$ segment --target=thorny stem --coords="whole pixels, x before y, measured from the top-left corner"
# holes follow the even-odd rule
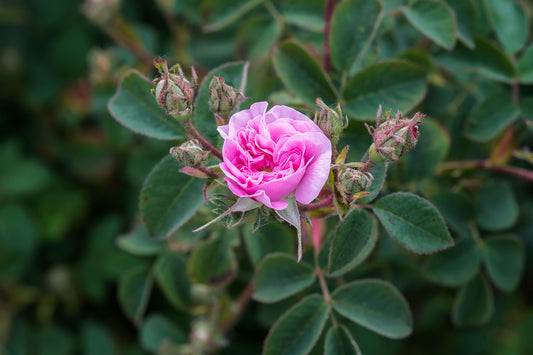
[[[491,161],[485,160],[472,160],[470,161],[451,161],[440,164],[436,170],[437,174],[441,174],[444,171],[448,170],[461,169],[461,170],[468,169],[474,169],[478,168],[510,175],[515,176],[524,180],[533,181],[533,171],[521,168],[514,167],[510,166],[502,166],[492,165]]]
[[[203,137],[194,126],[192,122],[192,119],[189,119],[184,125],[186,130],[191,138],[196,139],[199,141],[203,148],[204,148],[210,151],[212,155],[222,161],[223,157],[220,151]]]
[[[327,0],[325,11],[325,18],[324,37],[323,60],[323,67],[326,72],[330,72],[331,68],[330,41],[329,38],[331,23],[331,17],[332,17],[335,5],[335,0]]]
[[[332,205],[333,198],[333,194],[330,195],[324,199],[315,203],[311,203],[306,205],[303,205],[299,206],[301,211],[309,211],[318,209],[330,206]]]
[[[364,173],[367,172],[371,171],[377,164],[369,158],[359,170]]]

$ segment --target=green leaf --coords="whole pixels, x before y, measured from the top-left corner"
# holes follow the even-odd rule
[[[337,228],[331,246],[328,263],[328,269],[329,275],[334,277],[339,276],[351,270],[365,260],[370,254],[376,245],[378,234],[378,227],[376,219],[363,209],[357,209],[350,212]]]
[[[156,255],[165,247],[166,242],[162,240],[151,239],[146,232],[145,228],[140,227],[131,232],[127,234],[122,235],[118,237],[117,242],[118,247],[127,252],[131,254],[143,256],[147,256]]]
[[[153,238],[164,238],[168,236],[191,218],[204,203],[203,188],[203,180],[188,176],[179,172],[179,167],[173,156],[167,155],[155,166],[148,176],[144,184],[140,194],[140,207],[148,235]]]
[[[110,100],[108,104],[108,108],[111,115],[120,123],[136,133],[142,134],[156,139],[167,140],[179,139],[184,137],[183,130],[178,121],[166,115],[163,109],[160,108],[150,91],[152,87],[152,83],[146,78],[136,71],[130,71],[121,80],[115,94]]]
[[[453,304],[452,317],[455,324],[459,326],[472,326],[486,324],[492,315],[494,306],[493,303],[493,296],[488,284],[480,272],[475,278],[461,288],[458,293]]]
[[[442,217],[436,208],[426,200],[416,195],[409,193],[395,193],[386,196],[378,200],[374,206],[374,211],[389,235],[411,251],[422,254],[435,252],[444,249],[453,245],[453,240],[449,233]]]
[[[481,260],[481,250],[472,237],[463,237],[457,241],[454,246],[444,251],[428,257],[422,270],[425,277],[432,281],[446,286],[455,287],[462,285],[469,281],[478,273]]]
[[[452,11],[447,5],[437,0],[418,0],[411,4],[402,8],[402,10],[409,22],[423,34],[445,49],[451,50],[454,46],[457,33],[457,27],[456,20]]]
[[[248,64],[243,62],[232,62],[220,66],[212,70],[205,76],[200,85],[195,100],[193,104],[194,108],[194,124],[196,128],[202,135],[206,139],[216,145],[221,138],[217,130],[217,126],[214,115],[209,103],[209,86],[211,81],[214,76],[222,77],[225,81],[225,83],[233,87],[237,90],[244,93],[246,86],[248,70]]]
[[[233,279],[237,272],[237,262],[231,245],[232,239],[229,235],[230,231],[225,233],[203,243],[194,250],[188,261],[187,270],[192,282],[217,286],[226,284]]]
[[[187,310],[189,306],[191,298],[191,287],[190,282],[187,276],[187,266],[182,256],[176,252],[168,252],[168,253],[161,255],[157,260],[154,266],[154,274],[156,282],[163,292],[169,302],[175,307],[182,310]]]
[[[244,229],[244,239],[248,253],[253,264],[256,268],[260,262],[267,254],[275,252],[280,252],[292,255],[294,254],[293,234],[289,228],[280,223],[269,223],[262,226],[256,231],[252,232],[251,225]]]
[[[40,355],[65,355],[72,354],[75,346],[74,345],[73,336],[66,330],[57,326],[52,326],[42,329],[38,334],[38,342],[36,348],[39,349],[35,352]],[[36,350],[34,345],[33,351]]]
[[[206,23],[204,26],[204,30],[208,32],[218,31],[238,20],[242,16],[259,4],[261,0],[205,0],[202,5],[202,10],[203,14],[207,14],[206,19]]]
[[[88,321],[83,324],[81,331],[81,347],[82,345],[84,355],[97,355],[108,354],[110,355],[117,354],[116,347],[108,329],[102,325],[92,321]]]
[[[496,231],[507,229],[513,226],[518,218],[519,208],[512,190],[508,184],[503,182],[499,182],[487,181],[482,187],[477,197],[477,222],[480,227],[487,230]]]
[[[341,3],[336,7],[331,20],[330,36],[331,56],[331,60],[337,70],[342,71],[351,71],[358,60],[366,51],[370,45],[374,37],[383,17],[382,6],[378,1],[370,0],[349,0]]]
[[[495,137],[504,130],[507,126],[518,118],[520,111],[514,104],[511,94],[507,92],[501,93],[499,92],[486,98],[474,107],[466,124],[465,129],[465,134],[469,139],[480,142],[485,142]]]
[[[379,104],[391,109],[405,112],[410,110],[424,97],[426,90],[426,85],[425,72],[420,68],[415,65],[405,61],[397,60],[390,60],[373,64],[363,69],[349,79],[344,88],[342,94],[345,112],[352,118],[366,120],[375,119]]]
[[[521,49],[526,42],[528,35],[528,29],[529,25],[525,9],[519,3],[512,0],[484,0],[483,3],[493,28],[500,42],[508,53],[513,54]]]
[[[412,316],[406,301],[400,292],[393,286],[387,282],[380,280],[369,279],[367,280],[359,280],[345,285],[335,290],[332,295],[334,309],[343,316],[360,325],[386,337],[396,339],[408,336],[412,331]]]
[[[324,27],[324,18],[325,2],[322,0],[290,0],[281,2],[281,13],[286,23],[292,25],[297,26],[310,31],[318,32],[322,32]]]
[[[286,87],[292,91],[310,105],[314,107],[316,98],[321,97],[326,104],[331,105],[337,101],[337,96],[331,83],[326,75],[315,60],[304,47],[297,43],[292,41],[288,41],[281,44],[275,49],[273,59],[274,66],[279,77]]]
[[[525,256],[523,244],[520,239],[513,235],[503,235],[487,238],[484,242],[484,261],[491,280],[497,287],[503,291],[508,292],[515,290],[519,283],[525,266]]]
[[[263,351],[263,355],[277,355],[282,351],[287,354],[296,355],[308,353],[319,338],[330,312],[330,308],[321,295],[314,294],[307,297],[291,308],[281,316],[271,329],[266,339]]]
[[[361,205],[367,204],[373,201],[377,196],[383,187],[387,174],[388,167],[388,163],[381,163],[377,165],[372,169],[372,174],[374,178],[372,181],[369,191],[370,194],[361,198],[357,200],[357,203]]]
[[[46,187],[48,183],[52,180],[52,175],[48,169],[38,160],[24,158],[7,159],[0,159],[0,173],[2,177],[0,180],[0,193],[8,195],[25,195],[34,194]]]
[[[118,289],[118,296],[119,302],[124,313],[136,325],[140,324],[149,300],[153,284],[153,278],[150,272],[143,267],[132,269],[121,277],[119,280]]]
[[[253,298],[260,302],[271,303],[279,301],[292,295],[312,285],[315,279],[314,269],[305,262],[298,263],[292,256],[279,253],[274,253],[268,255],[259,265],[256,274],[256,289]]]
[[[324,350],[324,355],[360,355],[361,353],[359,347],[346,327],[342,326],[336,327],[338,328],[332,327],[327,332]]]
[[[530,45],[526,51],[522,55],[519,61],[518,66],[518,70],[520,82],[526,84],[533,84],[533,45]]]
[[[284,220],[297,229],[298,246],[297,255],[298,263],[302,258],[303,253],[302,250],[302,243],[301,220],[300,215],[297,203],[294,197],[287,198],[288,205],[285,209],[281,210],[274,210],[277,215]]]
[[[142,325],[140,332],[140,343],[145,350],[154,353],[158,353],[162,345],[169,341],[173,344],[186,344],[188,339],[184,332],[168,319],[162,315],[158,314],[153,314],[148,316],[146,320]]]
[[[246,58],[250,60],[254,60],[268,55],[272,48],[277,42],[283,30],[283,27],[281,23],[273,20],[271,16],[261,15],[248,19],[239,29],[237,40],[238,48],[242,48],[246,50]]]
[[[458,31],[457,35],[460,40],[468,47],[472,49],[475,47],[474,39],[476,16],[476,8],[472,0],[446,0],[447,5],[452,9],[455,14],[457,21]]]
[[[461,235],[466,236],[470,235],[470,222],[475,219],[475,208],[471,197],[464,193],[460,192],[453,192],[448,189],[441,189],[432,199],[432,201],[446,220],[451,228]]]

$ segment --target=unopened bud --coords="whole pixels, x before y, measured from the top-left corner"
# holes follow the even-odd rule
[[[373,178],[373,176],[369,173],[365,173],[353,168],[345,168],[339,172],[336,184],[338,190],[343,198],[343,202],[346,204],[349,204],[353,202],[360,196],[365,195],[370,188]]]
[[[223,78],[214,76],[212,79],[209,86],[209,103],[214,113],[224,118],[229,116],[240,103],[246,99],[242,93],[235,90],[234,88],[227,84]]]
[[[186,78],[180,66],[176,65],[169,70],[166,61],[160,59],[158,62],[154,61],[154,65],[162,76],[154,80],[155,88],[151,90],[158,104],[168,115],[179,119],[186,118],[191,111],[198,80],[195,70],[191,67],[192,75],[191,82]]]
[[[331,140],[332,144],[337,144],[341,133],[343,129],[347,127],[348,123],[347,116],[343,117],[343,114],[341,110],[340,105],[337,105],[336,109],[332,109],[328,106],[319,98],[317,98],[316,103],[321,109],[321,111],[315,115],[315,121],[327,137]]]
[[[172,147],[170,150],[170,154],[183,166],[188,167],[194,167],[199,165],[208,158],[208,152],[204,151],[197,140],[191,140],[186,142],[179,146]]]

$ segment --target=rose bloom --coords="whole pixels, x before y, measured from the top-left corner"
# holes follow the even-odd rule
[[[222,149],[223,161],[219,166],[226,175],[225,179],[230,190],[239,197],[248,197],[269,207],[278,210],[286,208],[289,202],[283,200],[293,193],[297,201],[304,204],[310,203],[317,197],[329,176],[332,151],[331,143],[318,126],[304,114],[286,106],[275,106],[267,112],[268,102],[259,102],[253,104],[249,109],[233,114],[228,125],[220,126],[218,130],[225,141]]]

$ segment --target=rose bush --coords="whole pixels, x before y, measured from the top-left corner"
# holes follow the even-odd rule
[[[218,130],[224,139],[223,152],[223,161],[220,166],[231,191],[239,197],[248,197],[278,211],[288,206],[288,202],[283,200],[294,192],[297,201],[306,204],[314,200],[319,194],[329,175],[332,150],[331,143],[318,126],[304,114],[285,106],[275,106],[267,112],[267,102],[253,103],[250,108],[236,113],[231,117],[228,125],[220,126]]]

